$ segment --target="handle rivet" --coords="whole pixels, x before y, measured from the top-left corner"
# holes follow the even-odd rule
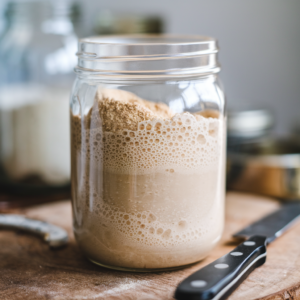
[[[247,241],[243,243],[245,246],[254,246],[256,243],[252,241]]]
[[[193,287],[198,288],[205,287],[207,284],[207,282],[202,280],[195,280],[193,281],[189,284]]]
[[[230,255],[235,256],[240,256],[244,254],[241,252],[231,252]]]
[[[218,269],[224,269],[229,267],[229,265],[227,264],[216,264],[214,267]]]

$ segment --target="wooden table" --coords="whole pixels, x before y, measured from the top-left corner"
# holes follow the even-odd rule
[[[178,283],[193,272],[228,252],[236,246],[236,242],[231,238],[231,234],[255,220],[277,208],[280,204],[271,199],[251,195],[235,193],[229,193],[227,197],[226,222],[225,231],[221,243],[205,260],[191,267],[177,271],[156,273],[129,273],[110,270],[93,265],[82,254],[75,241],[72,233],[71,206],[69,201],[47,204],[17,211],[13,213],[21,213],[33,218],[44,220],[63,227],[69,232],[71,240],[68,246],[59,250],[50,250],[47,245],[38,238],[24,233],[4,230],[0,230],[0,300],[7,300],[38,300],[42,299],[67,300],[71,299],[82,300],[96,299],[117,300],[170,300]],[[228,299],[233,300],[243,300],[260,299],[269,300],[300,299],[300,222],[268,247],[268,256],[266,264],[254,271]]]

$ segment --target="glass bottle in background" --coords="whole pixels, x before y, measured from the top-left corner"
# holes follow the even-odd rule
[[[70,173],[69,142],[69,121],[68,112],[69,92],[74,78],[73,69],[76,63],[77,38],[74,32],[73,18],[78,15],[78,7],[69,1],[31,1],[21,2],[13,1],[8,3],[6,13],[7,24],[6,29],[0,40],[0,187],[2,200],[8,201],[14,199],[10,195],[26,197],[31,196],[57,198],[58,194],[66,194],[69,190]]]

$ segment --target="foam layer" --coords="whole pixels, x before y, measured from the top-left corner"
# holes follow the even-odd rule
[[[116,172],[128,173],[133,171],[140,173],[151,172],[159,169],[174,173],[179,165],[189,170],[199,171],[199,167],[208,167],[217,163],[220,149],[218,144],[219,134],[220,120],[212,118],[205,118],[201,116],[196,117],[188,113],[175,115],[171,120],[162,120],[156,119],[149,121],[140,122],[137,131],[123,130],[119,133],[103,132],[99,115],[93,118],[92,129],[87,129],[84,133],[86,143],[81,144],[81,139],[77,139],[76,149],[80,148],[84,155],[92,155],[95,160],[103,162],[105,169]]]

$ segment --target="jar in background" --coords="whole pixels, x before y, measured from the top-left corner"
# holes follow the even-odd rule
[[[72,18],[79,13],[70,1],[31,1],[12,1],[8,3],[6,15],[7,19],[7,27],[0,40],[0,183],[1,191],[13,195],[19,194],[23,197],[39,195],[46,196],[63,192],[68,194],[70,178],[69,121],[68,108],[70,88],[74,79],[73,69],[76,64],[77,38],[74,32]]]
[[[220,240],[224,222],[225,141],[226,137],[224,108],[225,104],[224,95],[218,84],[217,74],[220,70],[217,60],[217,45],[215,39],[199,36],[118,36],[85,38],[79,41],[77,78],[74,84],[71,99],[71,151],[73,222],[76,239],[86,256],[96,264],[115,269],[138,271],[150,271],[180,267],[203,259]]]
[[[255,108],[247,109],[247,105],[241,105],[240,103],[241,108],[235,107],[235,109],[228,109],[227,136],[227,146],[228,152],[241,152],[250,150],[255,152],[255,149],[260,148],[267,143],[269,139],[272,135],[272,131],[274,123],[274,119],[272,114],[269,110],[260,108]]]

